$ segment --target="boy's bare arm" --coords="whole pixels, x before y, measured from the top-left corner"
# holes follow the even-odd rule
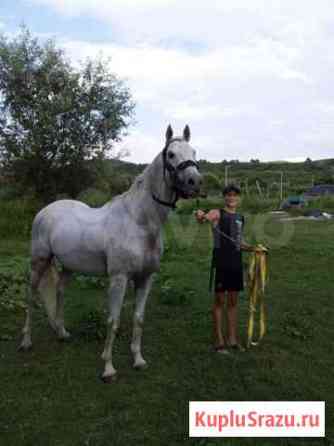
[[[241,248],[243,251],[252,252],[267,252],[268,250],[267,248],[261,245],[251,245],[246,242],[243,240],[241,244]]]
[[[255,246],[249,244],[243,240],[241,243],[241,249],[244,251],[250,252],[255,251]]]

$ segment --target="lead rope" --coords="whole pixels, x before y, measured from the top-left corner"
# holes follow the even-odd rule
[[[214,226],[215,230],[221,235],[225,238],[230,241],[237,247],[239,247],[239,245],[237,241],[231,237],[229,236],[218,228],[218,223],[217,226]]]

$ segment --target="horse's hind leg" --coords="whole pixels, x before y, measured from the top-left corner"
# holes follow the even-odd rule
[[[108,291],[109,313],[107,324],[107,335],[104,350],[102,354],[102,358],[105,362],[105,368],[102,377],[103,381],[109,383],[115,378],[117,372],[113,366],[112,359],[112,350],[114,341],[119,327],[120,315],[128,280],[126,274],[118,274],[113,277]]]
[[[30,285],[27,289],[27,303],[26,318],[24,327],[22,331],[23,337],[22,341],[19,348],[21,350],[29,350],[32,346],[31,331],[32,319],[33,307],[37,297],[38,293],[38,287],[41,279],[50,264],[50,259],[39,259],[32,261],[31,267],[31,272]]]
[[[59,279],[57,285],[57,296],[56,309],[55,326],[57,335],[59,339],[64,340],[68,339],[70,337],[70,333],[65,329],[64,322],[64,293],[66,285],[67,285],[72,274],[70,271],[64,269],[59,275]]]
[[[143,328],[145,308],[147,299],[151,288],[152,282],[152,275],[143,278],[135,280],[136,299],[136,303],[134,315],[133,320],[133,335],[131,345],[131,350],[134,357],[134,362],[133,366],[138,369],[146,367],[146,362],[142,356],[141,349],[141,345]]]

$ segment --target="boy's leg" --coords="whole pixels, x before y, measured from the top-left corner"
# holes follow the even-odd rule
[[[238,301],[238,292],[234,291],[228,291],[227,308],[228,331],[228,339],[229,345],[234,345],[238,344],[237,328],[238,320],[238,309],[237,305]]]
[[[213,307],[213,315],[214,333],[215,337],[216,347],[223,346],[224,344],[224,340],[222,332],[222,313],[224,305],[224,292],[216,292],[215,299]]]

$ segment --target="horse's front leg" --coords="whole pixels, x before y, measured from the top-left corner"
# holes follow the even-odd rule
[[[128,280],[127,276],[124,274],[118,274],[113,276],[111,280],[108,292],[108,298],[109,314],[107,324],[107,335],[104,350],[102,354],[102,358],[105,362],[105,368],[102,376],[103,382],[111,382],[116,376],[116,372],[112,362],[112,350],[114,341],[119,327],[120,315]]]
[[[138,369],[146,367],[146,362],[142,356],[141,349],[141,344],[143,328],[145,308],[147,299],[152,285],[152,280],[153,276],[150,275],[143,278],[137,279],[135,281],[136,302],[134,315],[133,320],[133,335],[131,345],[131,350],[133,354],[134,358],[134,367]]]

